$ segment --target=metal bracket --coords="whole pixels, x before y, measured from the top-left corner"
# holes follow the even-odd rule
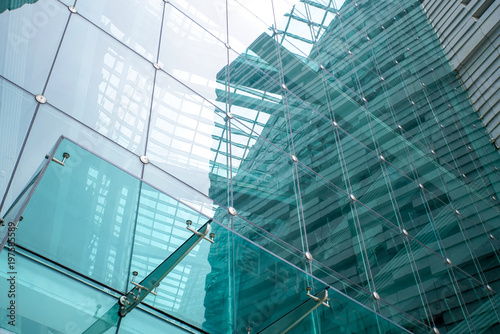
[[[137,287],[139,291],[139,296],[140,294],[140,292],[144,289],[146,289],[147,288],[137,283],[135,283],[135,278],[137,277],[138,273],[137,271],[133,271],[132,276],[133,274],[133,277],[130,283]],[[155,287],[154,291],[150,291],[150,293],[156,296],[157,296],[157,290],[160,284],[159,284]],[[132,293],[133,296],[136,296],[134,295],[136,294]]]
[[[321,302],[324,305],[330,308],[328,294],[326,289],[325,291],[325,297],[322,299],[316,296],[310,294],[311,288],[312,287],[306,287],[307,295],[308,296],[317,302]]]
[[[284,333],[288,332],[290,330],[314,310],[322,305],[325,305],[329,307],[328,302],[328,287],[315,295],[310,294],[311,289],[306,287],[308,299],[298,306],[293,308],[292,310],[259,332],[259,334]]]
[[[203,235],[199,232],[195,230],[190,227],[192,223],[191,219],[186,221],[187,226],[186,228],[190,231],[199,236],[201,236]],[[208,238],[205,236],[203,236],[204,239],[212,243],[214,243],[215,232],[214,234],[213,232],[209,234],[209,238]]]
[[[126,294],[120,297],[119,301],[98,320],[82,333],[89,334],[104,333],[118,323],[120,317],[124,317],[142,302],[142,301],[149,293],[156,294],[157,288],[162,280],[178,265],[201,240],[206,239],[206,235],[210,233],[210,224],[213,219],[209,219],[198,231],[189,238],[146,277],[139,283],[135,283],[136,272],[133,273],[134,277],[131,283],[135,286]]]
[[[63,154],[63,159],[64,160],[60,161],[57,159],[53,157],[52,158],[51,160],[63,166],[65,166],[65,161],[70,157],[69,153],[65,152]]]

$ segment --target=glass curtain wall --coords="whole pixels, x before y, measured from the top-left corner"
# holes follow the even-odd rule
[[[0,327],[11,332],[83,332],[101,320],[109,333],[146,332],[254,333],[282,332],[303,313],[305,317],[289,330],[294,333],[331,333],[335,332],[494,333],[499,330],[500,239],[500,159],[450,65],[419,1],[284,0],[140,1],[39,0],[12,3],[0,16],[1,42],[5,47],[0,53],[0,170],[2,250],[0,276],[10,278],[9,265],[15,257],[16,325],[9,324],[9,299],[0,311]],[[161,282],[156,295],[149,295],[124,318],[106,316],[134,286],[130,280],[145,280],[165,259],[175,256],[193,233],[185,228],[187,219],[198,229],[211,217],[215,244],[202,240]],[[316,296],[327,288],[330,302],[305,314],[308,300],[306,286]],[[9,281],[2,278],[1,293],[10,291]],[[53,308],[36,307],[36,299]]]

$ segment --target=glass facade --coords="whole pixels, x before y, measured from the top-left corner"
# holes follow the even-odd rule
[[[500,203],[500,158],[446,58],[418,0],[288,0],[136,1],[41,0],[12,2],[0,15],[0,110],[0,211],[3,221],[0,230],[0,333],[25,333],[498,333],[500,329]]]

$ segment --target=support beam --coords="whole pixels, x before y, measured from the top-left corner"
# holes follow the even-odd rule
[[[322,305],[327,305],[328,300],[328,293],[327,288],[314,296],[307,294],[310,298],[292,310],[258,333],[260,334],[285,333],[292,329],[296,325],[303,319],[313,311],[317,308]]]
[[[146,277],[139,283],[134,283],[134,287],[115,304],[112,308],[85,331],[84,334],[100,334],[105,332],[117,324],[120,318],[123,317],[137,307],[142,300],[157,287],[164,278],[181,262],[184,257],[188,255],[193,248],[209,234],[210,230],[210,223],[213,221],[210,219],[196,232],[166,259]]]

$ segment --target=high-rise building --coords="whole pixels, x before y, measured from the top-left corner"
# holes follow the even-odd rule
[[[498,62],[500,54],[499,48],[500,24],[500,3],[490,0],[478,0],[446,1],[424,0],[422,5],[440,40],[452,68],[458,75],[463,86],[468,93],[470,100],[490,135],[492,143],[500,149],[500,106],[498,102],[500,98],[500,93],[498,89],[500,77]]]
[[[0,16],[1,39],[0,66],[0,177],[2,225],[0,229],[0,333],[497,333],[500,329],[499,297],[500,283],[500,156],[491,141],[441,43],[424,0],[291,0],[136,1],[40,0],[11,2]]]

